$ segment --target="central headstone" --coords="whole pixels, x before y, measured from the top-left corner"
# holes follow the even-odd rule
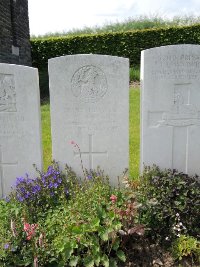
[[[100,166],[110,177],[112,184],[117,184],[117,177],[121,175],[128,166],[129,158],[129,141],[128,137],[129,113],[129,63],[128,59],[116,57],[90,54],[91,55],[79,55],[67,56],[51,59],[49,61],[50,93],[52,134],[53,149],[53,158],[60,163],[63,169],[66,163],[72,167],[79,176],[83,176],[82,168],[78,148],[70,145],[71,140],[77,143],[80,148],[83,167],[89,170],[94,169]]]
[[[174,45],[172,46],[160,47],[142,51],[141,71],[142,93],[141,103],[142,113],[141,136],[141,169],[143,169],[143,164],[148,166],[154,164],[164,168],[178,169],[178,170],[192,175],[196,174],[200,175],[200,166],[199,162],[200,148],[200,69],[200,45]]]
[[[40,114],[40,101],[39,96],[38,73],[37,69],[21,66],[0,63],[0,198],[8,194],[14,184],[17,177],[23,176],[28,172],[31,176],[35,174],[35,169],[33,168],[33,164],[37,165],[38,169],[42,170],[42,156],[41,137]]]

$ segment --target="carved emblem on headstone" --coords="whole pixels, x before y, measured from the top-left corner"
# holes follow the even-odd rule
[[[72,92],[75,97],[79,97],[83,102],[96,102],[98,101],[106,94],[107,90],[107,82],[106,77],[103,71],[99,68],[95,66],[89,65],[88,66],[84,66],[78,69],[74,74],[72,78],[71,85]]]
[[[16,94],[15,90],[14,79],[13,75],[5,74],[0,74],[0,112],[3,111],[12,112],[16,112]]]

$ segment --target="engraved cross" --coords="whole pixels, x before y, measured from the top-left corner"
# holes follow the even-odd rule
[[[152,127],[158,128],[163,126],[167,126],[172,127],[172,168],[183,169],[183,165],[186,173],[188,172],[188,160],[189,138],[189,130],[190,126],[200,125],[200,115],[199,110],[197,110],[196,106],[191,103],[191,98],[192,90],[191,83],[175,83],[174,86],[173,104],[170,111],[163,111],[149,112],[149,126]]]
[[[106,151],[94,151],[93,148],[93,135],[91,134],[89,134],[89,147],[88,151],[81,151],[81,157],[83,154],[83,156],[85,155],[89,157],[89,169],[93,169],[93,156],[96,155],[106,155],[109,153]],[[74,150],[74,154],[75,156],[79,155],[79,152],[75,152]]]
[[[17,162],[4,162],[3,159],[2,147],[0,145],[0,197],[3,197],[4,193],[4,188],[3,175],[4,175],[3,171],[3,167],[6,166],[13,166],[17,165]]]

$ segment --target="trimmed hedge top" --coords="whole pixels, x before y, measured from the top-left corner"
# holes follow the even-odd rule
[[[33,66],[40,68],[47,66],[48,59],[51,58],[65,55],[80,54],[101,54],[125,57],[129,58],[131,66],[140,64],[140,52],[146,49],[161,46],[176,44],[200,44],[200,24],[190,26],[176,27],[142,30],[122,32],[115,33],[97,34],[68,37],[58,37],[43,39],[31,39],[32,54]]]

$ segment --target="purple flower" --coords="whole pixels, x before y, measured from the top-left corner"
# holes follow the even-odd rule
[[[14,185],[18,186],[19,184],[24,182],[25,181],[24,177],[17,177],[16,180],[16,184]]]
[[[46,182],[46,178],[43,174],[42,179],[42,183],[45,184]]]
[[[32,195],[31,194],[29,191],[27,191],[24,197],[27,199],[28,198]]]
[[[52,188],[53,186],[53,184],[51,180],[48,186],[48,188]]]
[[[47,170],[47,173],[45,174],[51,175],[53,172],[54,171],[53,166],[49,166]]]
[[[33,185],[32,192],[33,194],[37,194],[41,189],[41,188],[37,183],[34,187]]]
[[[25,201],[24,200],[24,198],[20,195],[17,194],[17,199],[21,202]]]
[[[4,246],[4,249],[8,249],[10,245],[8,244],[10,243],[6,243]]]
[[[60,185],[62,183],[62,179],[60,178],[59,177],[57,181]]]
[[[92,179],[92,175],[88,175],[87,177],[90,181]]]
[[[32,184],[33,183],[35,179],[31,179],[29,178],[26,180],[27,184]]]
[[[5,200],[7,203],[10,202],[10,198],[6,196],[5,199]]]
[[[24,187],[20,187],[19,190],[23,193],[25,193],[26,189]]]
[[[50,196],[54,196],[54,192],[50,192]]]
[[[54,183],[53,187],[54,185],[54,188],[56,188],[58,187],[58,183]]]

